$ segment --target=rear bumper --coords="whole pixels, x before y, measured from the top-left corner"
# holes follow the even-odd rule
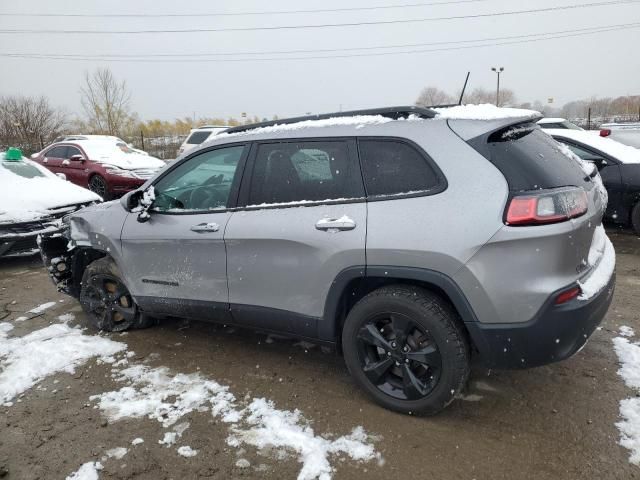
[[[604,317],[611,303],[615,286],[615,272],[607,284],[599,293],[588,300],[574,300],[562,305],[555,305],[553,300],[557,294],[552,295],[535,318],[523,324],[484,324],[480,322],[466,322],[467,328],[484,364],[490,368],[507,369],[534,367],[563,360],[570,357],[582,348]]]

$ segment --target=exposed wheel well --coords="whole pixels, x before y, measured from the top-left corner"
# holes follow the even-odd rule
[[[368,276],[353,279],[345,287],[340,297],[335,315],[335,326],[336,344],[339,350],[341,344],[340,340],[345,320],[349,312],[357,302],[369,293],[384,286],[391,285],[406,285],[417,286],[429,291],[435,293],[451,305],[460,318],[459,323],[463,330],[472,349],[476,350],[461,315],[456,306],[449,296],[441,287],[429,282],[411,279],[392,277],[372,277]]]
[[[80,291],[81,281],[85,270],[89,264],[98,259],[107,256],[105,252],[91,248],[81,248],[73,255],[71,271],[72,270],[72,290],[71,294],[76,297],[79,297]]]

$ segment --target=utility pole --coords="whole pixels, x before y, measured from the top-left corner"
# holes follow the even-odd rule
[[[496,101],[496,106],[499,107],[499,103],[500,83],[500,76],[503,71],[504,71],[504,67],[492,67],[492,69],[491,70],[497,73],[497,80]]]

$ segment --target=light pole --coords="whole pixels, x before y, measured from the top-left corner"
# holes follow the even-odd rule
[[[492,67],[492,69],[491,70],[497,73],[497,80],[496,101],[496,106],[500,107],[499,106],[499,102],[500,82],[500,76],[503,71],[504,71],[504,67]]]

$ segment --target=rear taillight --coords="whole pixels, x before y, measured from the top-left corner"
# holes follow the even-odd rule
[[[600,132],[600,136],[603,137],[607,137],[611,134],[611,130],[609,129],[601,129]]]
[[[580,187],[555,190],[547,190],[515,196],[510,200],[506,215],[506,224],[516,226],[537,225],[561,222],[580,216],[587,212],[588,204],[586,192]]]
[[[555,301],[555,305],[560,305],[568,302],[578,297],[581,292],[580,286],[576,286],[564,291],[557,295]]]

